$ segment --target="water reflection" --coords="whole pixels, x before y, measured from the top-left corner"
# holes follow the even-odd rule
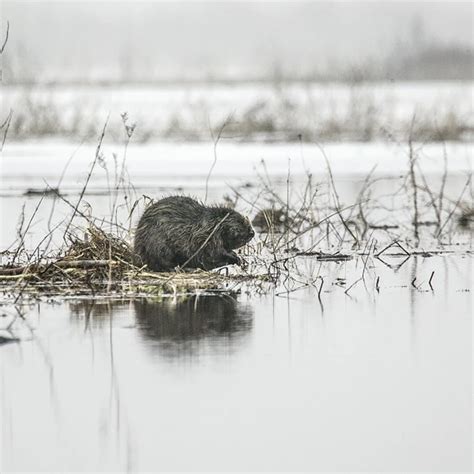
[[[138,329],[143,338],[148,341],[156,342],[160,349],[170,356],[206,350],[219,351],[223,349],[227,351],[242,343],[243,338],[250,332],[253,322],[253,313],[251,307],[241,303],[232,297],[227,296],[196,296],[175,300],[154,301],[146,300],[138,300],[133,303]]]
[[[130,301],[121,299],[113,300],[93,300],[86,299],[82,300],[72,301],[69,304],[69,309],[72,316],[75,321],[84,321],[84,328],[87,329],[92,325],[94,327],[103,327],[105,323],[109,324],[109,321],[112,316],[117,317],[123,312],[128,310],[130,306]]]
[[[121,300],[111,300],[104,302],[96,302],[92,300],[87,300],[70,303],[70,308],[74,321],[83,323],[84,331],[105,327],[136,328],[139,336],[153,350],[157,349],[163,355],[172,357],[188,354],[196,355],[205,352],[230,352],[243,343],[253,326],[253,311],[251,306],[243,303],[228,295],[202,295],[200,296],[187,296],[157,300],[144,299],[127,301]],[[134,319],[130,319],[130,314],[134,315]]]
[[[74,301],[55,305],[40,303],[12,326],[13,335],[22,339],[21,343],[0,345],[0,412],[5,471],[92,472],[225,471],[230,464],[238,470],[380,472],[387,466],[399,466],[401,458],[409,471],[470,471],[472,447],[471,425],[472,413],[472,259],[468,254],[459,256],[411,256],[397,271],[375,259],[364,267],[354,259],[340,264],[325,262],[315,265],[325,283],[322,287],[296,289],[284,297],[207,296],[157,300]],[[8,327],[15,311],[4,307],[4,327]],[[365,276],[346,296],[344,290],[360,279],[365,267]],[[387,263],[402,261],[402,256],[386,255]],[[323,319],[318,305],[324,304]]]

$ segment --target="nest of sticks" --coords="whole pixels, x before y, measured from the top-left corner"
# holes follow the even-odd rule
[[[137,266],[134,253],[129,244],[120,238],[112,235],[91,224],[83,238],[71,237],[69,247],[57,258],[44,258],[38,261],[30,261],[22,265],[0,265],[0,287],[4,294],[53,295],[73,296],[96,295],[170,295],[192,293],[200,291],[210,291],[229,292],[240,282],[253,278],[245,275],[233,275],[216,271],[210,272],[199,270],[178,270],[174,272],[149,272],[146,267]]]

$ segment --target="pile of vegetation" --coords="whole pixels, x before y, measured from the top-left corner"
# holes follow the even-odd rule
[[[235,284],[251,278],[265,280],[265,275],[231,275],[227,272],[209,272],[193,269],[178,269],[174,272],[149,272],[145,266],[138,266],[133,251],[128,243],[121,238],[110,234],[91,223],[82,238],[73,237],[65,252],[55,257],[32,259],[24,265],[7,264],[0,267],[0,288],[3,292],[24,293],[29,295],[94,296],[116,295],[115,296],[170,295],[193,293],[197,291],[231,291]]]

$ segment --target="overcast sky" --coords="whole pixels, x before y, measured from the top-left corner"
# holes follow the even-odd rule
[[[192,76],[197,71],[203,74],[258,74],[277,66],[287,71],[303,72],[374,59],[386,59],[398,44],[398,50],[412,49],[414,42],[456,44],[473,47],[473,8],[471,2],[333,2],[171,2],[11,1],[2,0],[2,26],[8,20],[10,24],[10,38],[7,51],[10,66],[43,77],[117,77],[125,71],[144,70],[156,75],[171,75]]]

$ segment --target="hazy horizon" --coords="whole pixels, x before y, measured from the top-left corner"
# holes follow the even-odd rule
[[[107,80],[159,78],[256,77],[280,73],[294,76],[372,65],[384,67],[421,49],[433,46],[455,47],[471,54],[474,48],[472,6],[471,2],[238,2],[165,2],[11,1],[2,4],[2,28],[4,33],[7,20],[10,24],[9,40],[4,56],[4,80]]]

